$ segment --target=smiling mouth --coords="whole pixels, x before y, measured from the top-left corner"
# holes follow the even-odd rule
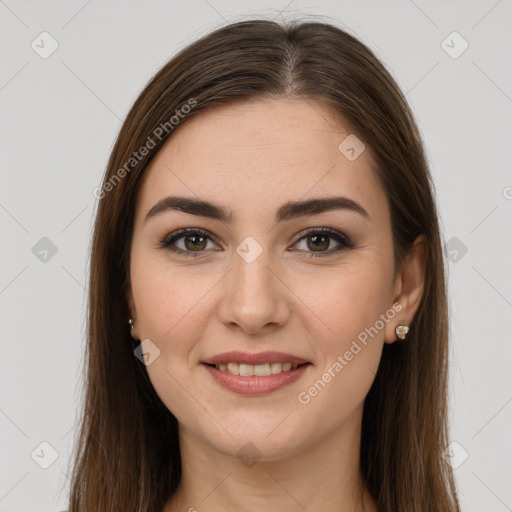
[[[296,364],[275,362],[259,364],[255,365],[232,362],[226,363],[213,364],[203,363],[218,370],[237,376],[247,377],[254,376],[264,376],[277,375],[277,374],[289,372],[303,366],[311,365],[311,363]]]

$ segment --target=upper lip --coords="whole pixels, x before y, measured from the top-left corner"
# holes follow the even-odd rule
[[[217,364],[234,362],[238,363],[255,365],[274,362],[281,363],[301,364],[309,362],[301,358],[292,354],[274,351],[268,351],[256,353],[251,353],[239,351],[231,351],[219,354],[202,361],[202,363],[209,364]]]

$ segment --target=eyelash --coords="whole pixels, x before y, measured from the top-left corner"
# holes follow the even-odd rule
[[[309,257],[315,258],[328,256],[341,251],[345,249],[349,249],[353,248],[353,244],[348,237],[337,231],[329,228],[312,228],[299,234],[300,238],[295,242],[297,243],[313,235],[328,235],[328,237],[336,240],[341,245],[333,250],[317,252],[310,252]],[[159,242],[159,246],[172,252],[177,253],[186,257],[197,257],[204,251],[187,251],[174,247],[172,244],[178,240],[193,235],[197,235],[213,240],[208,232],[198,228],[185,228],[167,235]]]

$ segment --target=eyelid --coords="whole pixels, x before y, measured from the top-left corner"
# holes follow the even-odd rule
[[[308,228],[298,233],[296,243],[306,236],[311,233],[318,233],[328,235],[335,239],[337,238],[341,239],[343,243],[345,243],[348,247],[353,245],[350,238],[342,232],[332,228],[324,227],[314,227],[312,228]]]
[[[328,227],[311,227],[299,232],[296,236],[296,240],[293,244],[293,246],[311,234],[325,235],[333,239],[337,242],[339,247],[325,251],[312,251],[292,250],[298,252],[306,252],[311,257],[319,257],[326,256],[340,252],[345,249],[352,249],[354,245],[349,237],[342,232]],[[208,231],[201,228],[183,228],[166,235],[159,243],[158,247],[166,249],[170,251],[186,257],[197,257],[206,251],[185,251],[173,246],[173,243],[182,238],[196,234],[204,237],[210,240],[217,245],[219,245],[216,241],[216,237]]]
[[[175,250],[171,248],[173,243],[178,240],[187,236],[191,236],[196,234],[204,237],[210,240],[217,245],[216,237],[210,233],[210,232],[200,228],[183,228],[172,232],[163,237],[159,242],[158,246],[169,250],[177,253],[194,254],[194,251],[184,251],[177,248]],[[197,251],[198,254],[205,251]]]
[[[325,251],[306,251],[289,249],[292,251],[301,252],[305,253],[306,257],[313,258],[317,258],[326,257],[339,254],[345,250],[354,248],[354,245],[350,238],[342,232],[328,227],[315,227],[311,228],[308,228],[297,234],[297,240],[293,243],[294,246],[311,234],[318,234],[335,240],[338,244],[338,246]]]

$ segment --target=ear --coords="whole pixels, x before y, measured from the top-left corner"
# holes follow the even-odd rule
[[[138,338],[137,331],[138,331],[136,317],[136,311],[134,303],[133,294],[130,286],[126,289],[125,295],[130,317],[134,323],[132,331],[131,329],[131,334],[134,339]]]
[[[133,320],[135,313],[135,311],[133,297],[132,291],[130,286],[125,292],[125,296],[127,303],[130,316]]]
[[[428,254],[428,243],[425,235],[420,235],[415,240],[410,250],[404,259],[402,265],[395,278],[393,294],[394,299],[392,303],[401,305],[401,310],[396,306],[393,308],[397,313],[394,320],[386,324],[385,337],[385,343],[392,343],[398,340],[395,330],[398,325],[411,325],[412,321],[421,301],[423,295],[426,266]]]

